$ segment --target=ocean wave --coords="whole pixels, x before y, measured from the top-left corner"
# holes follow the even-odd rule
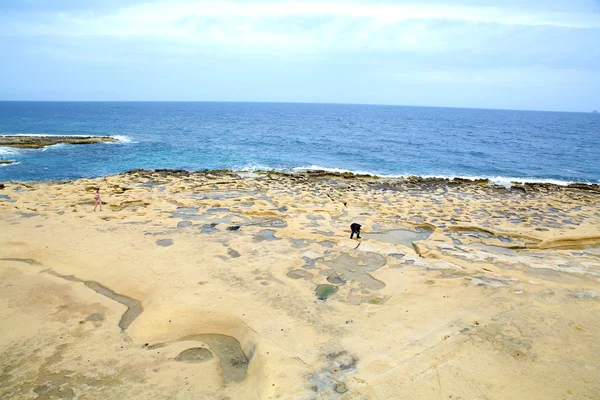
[[[315,171],[324,171],[341,174],[346,173],[352,173],[356,175],[369,175],[383,178],[396,179],[405,178],[411,176],[418,176],[425,179],[430,178],[445,179],[452,180],[456,178],[460,179],[477,180],[486,179],[495,184],[507,187],[517,186],[527,183],[545,183],[563,186],[579,182],[590,184],[594,183],[598,184],[600,181],[592,182],[533,177],[512,177],[483,175],[479,176],[471,175],[421,175],[412,173],[392,174],[387,174],[378,172],[361,170],[355,170],[315,165],[304,166],[289,168],[276,167],[260,164],[249,164],[242,167],[234,167],[233,171],[246,171],[250,172],[259,171],[268,171],[290,173],[297,173]]]
[[[111,144],[128,143],[126,144],[133,143],[139,143],[130,137],[125,135],[111,135],[108,137],[111,137],[118,140],[118,142],[104,142],[107,144]]]
[[[51,150],[55,150],[63,148],[69,146],[73,146],[66,143],[57,143],[59,144],[55,144],[47,146],[46,146],[40,149],[43,153],[44,152],[50,149]]]
[[[508,187],[526,183],[547,183],[561,186],[565,186],[575,183],[579,181],[568,180],[564,180],[549,178],[527,177],[512,177],[483,175],[479,176],[457,175],[423,175],[407,173],[399,174],[387,174],[370,171],[358,170],[351,170],[339,168],[331,168],[314,165],[306,167],[297,167],[292,169],[293,172],[299,172],[321,170],[336,173],[351,173],[359,175],[370,175],[385,178],[404,178],[410,176],[418,176],[424,178],[430,178],[447,179],[451,180],[456,178],[461,179],[475,180],[488,179],[491,183]],[[596,182],[585,182],[588,183],[600,183],[600,180]],[[518,184],[512,182],[519,182]]]
[[[8,147],[0,147],[0,155],[13,155],[22,154],[17,149]]]
[[[294,172],[319,171],[319,170],[335,173],[350,173],[362,175],[367,175],[378,176],[385,177],[383,176],[392,177],[401,177],[400,175],[396,176],[379,174],[367,171],[355,170],[351,170],[340,168],[336,168],[324,167],[316,165],[311,165],[309,166],[294,167],[289,171]]]
[[[456,178],[460,179],[477,180],[486,179],[490,181],[491,183],[507,187],[516,186],[527,183],[547,183],[562,186],[566,186],[570,184],[577,183],[582,181],[563,180],[548,178],[524,177],[515,177],[493,176],[486,175],[476,176],[454,175],[422,175],[423,178],[442,178],[451,180]],[[600,183],[600,181],[596,182],[582,182],[585,183]],[[517,182],[519,183],[512,183]]]
[[[285,172],[286,170],[285,168],[279,167],[275,167],[263,164],[258,164],[250,163],[252,164],[248,164],[241,166],[237,166],[231,167],[232,171],[241,172],[247,172],[264,171]]]

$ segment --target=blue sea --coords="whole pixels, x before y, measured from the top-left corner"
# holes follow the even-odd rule
[[[55,180],[103,176],[138,168],[199,170],[212,169],[297,171],[311,169],[360,172],[386,176],[486,177],[501,183],[513,180],[558,183],[579,182],[600,183],[600,114],[515,111],[396,106],[269,103],[153,102],[0,102],[0,134],[103,135],[117,136],[121,141],[115,144],[57,145],[34,151],[0,147],[0,159],[15,160],[16,164],[0,166],[0,181],[19,180]]]

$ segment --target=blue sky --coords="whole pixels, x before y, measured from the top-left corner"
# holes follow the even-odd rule
[[[82,0],[78,1],[0,0],[0,100],[159,100],[332,102],[579,111],[600,110],[600,0],[408,1],[274,1]]]

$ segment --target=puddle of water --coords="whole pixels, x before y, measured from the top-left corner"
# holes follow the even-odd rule
[[[360,253],[356,258],[346,253],[341,254],[338,258],[330,261],[325,261],[325,264],[336,272],[338,276],[345,281],[356,281],[361,283],[361,289],[378,290],[385,287],[384,283],[372,277],[368,272],[375,271],[382,267],[386,264],[386,258],[380,254],[368,252]]]
[[[246,376],[249,361],[244,353],[238,340],[230,336],[219,334],[197,334],[184,337],[179,340],[194,340],[202,342],[209,346],[212,351],[218,356],[223,376],[224,383],[235,382],[239,382],[244,380]]]
[[[340,276],[334,275],[330,275],[327,279],[328,282],[335,285],[341,285],[345,283],[345,282]]]
[[[481,243],[473,243],[469,245],[471,246],[496,253],[509,254],[516,254],[518,250],[499,246],[489,245]]]
[[[498,287],[507,286],[513,284],[518,280],[514,279],[505,279],[492,276],[482,275],[473,275],[471,278],[477,286],[483,286]]]
[[[168,182],[153,181],[151,180],[146,182],[141,185],[143,187],[150,188],[154,188],[154,187],[168,184]]]
[[[195,199],[202,200],[208,200],[206,199],[215,200],[221,200],[237,198],[246,198],[258,196],[260,192],[254,191],[249,191],[231,190],[229,191],[216,191],[196,192],[191,194],[190,197]]]
[[[289,238],[289,240],[293,245],[294,247],[301,248],[307,247],[312,243],[315,241],[303,239],[297,239]]]
[[[543,268],[537,268],[526,266],[525,270],[527,274],[541,279],[553,281],[561,281],[563,282],[567,280],[576,281],[580,281],[581,279],[580,277],[564,272]]]
[[[0,199],[5,200],[8,202],[13,203],[17,201],[13,199],[12,199],[7,195],[2,195],[4,194],[0,195]]]
[[[316,230],[318,231],[315,231],[315,233],[321,235],[329,237],[334,236],[334,233],[320,230]]]
[[[324,247],[329,248],[333,248],[335,246],[336,242],[330,241],[321,241],[317,243]]]
[[[254,235],[254,241],[256,242],[267,241],[282,240],[279,238],[275,237],[275,231],[273,230],[268,229],[264,230],[260,230],[258,234]]]
[[[170,218],[182,219],[184,220],[197,219],[201,219],[204,217],[197,215],[197,214],[199,210],[198,208],[192,207],[179,207],[175,210],[170,213],[171,214]]]
[[[418,228],[415,230],[409,230],[401,229],[378,233],[362,233],[363,238],[371,239],[392,244],[397,244],[412,248],[414,241],[427,240],[431,235],[433,230],[425,228]]]
[[[194,207],[178,207],[175,211],[171,212],[170,218],[174,218],[189,221],[200,221],[217,224],[221,223],[225,224],[234,222],[238,223],[246,221],[248,219],[231,214],[219,218],[215,214],[223,212],[227,212],[230,210],[223,208],[213,208],[209,209],[203,214],[198,214],[199,209]],[[232,221],[235,217],[236,221]]]
[[[285,221],[279,219],[275,219],[273,220],[268,220],[260,222],[259,226],[264,227],[279,228],[283,228],[287,227],[287,225]]]
[[[74,278],[75,281],[83,282],[86,286],[100,294],[124,305],[127,307],[127,311],[122,316],[119,322],[120,331],[125,331],[136,318],[143,312],[143,308],[140,302],[129,297],[116,293],[110,289],[94,281],[84,281]]]
[[[202,227],[200,231],[203,233],[212,233],[216,231],[216,223],[210,223],[212,224],[207,224]]]
[[[37,261],[33,259],[13,258],[2,258],[0,261],[5,261],[20,262],[25,263],[31,265],[38,266],[42,266],[42,264]]]
[[[34,217],[39,215],[41,214],[33,213],[26,213],[20,212],[17,214],[19,214],[24,218],[29,218]]]
[[[162,247],[167,247],[173,245],[173,239],[160,239],[156,241],[156,244]]]
[[[176,210],[172,212],[172,214],[176,213],[187,214],[194,214],[198,212],[199,210],[199,208],[195,207],[177,207],[177,209]]]
[[[321,285],[318,285],[315,291],[317,297],[321,300],[325,300],[329,297],[334,294],[339,290],[336,286],[325,284]]]
[[[120,331],[125,331],[134,320],[143,312],[143,308],[140,302],[127,296],[116,293],[110,289],[94,281],[85,281],[78,278],[73,275],[61,275],[50,269],[40,271],[72,282],[80,282],[84,284],[89,288],[104,296],[120,303],[127,307],[127,311],[123,314],[119,323]],[[13,261],[26,263],[30,265],[42,266],[42,264],[32,259],[8,258],[2,258],[0,261]]]
[[[175,361],[181,362],[192,363],[202,363],[208,361],[213,358],[212,354],[208,349],[200,347],[192,348],[185,350],[175,357]]]
[[[313,275],[303,269],[297,269],[291,271],[287,273],[287,276],[292,279],[308,279],[312,278]]]
[[[224,212],[228,212],[230,211],[228,208],[212,207],[205,211],[208,213],[215,213]]]
[[[482,230],[472,229],[458,229],[451,232],[457,234],[460,236],[465,236],[475,238],[485,239],[490,238],[494,238],[495,236],[494,234]]]

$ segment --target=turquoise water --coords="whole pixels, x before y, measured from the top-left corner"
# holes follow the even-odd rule
[[[316,169],[344,170],[386,175],[489,177],[499,181],[600,182],[600,114],[539,112],[388,106],[267,103],[136,102],[0,102],[0,134],[111,135],[123,139],[119,144],[61,145],[35,150],[0,148],[0,159],[16,160],[16,164],[0,167],[0,180],[47,180],[102,176],[139,168],[155,169],[162,168],[194,170],[207,169],[228,169],[243,170],[264,169],[287,170]]]

